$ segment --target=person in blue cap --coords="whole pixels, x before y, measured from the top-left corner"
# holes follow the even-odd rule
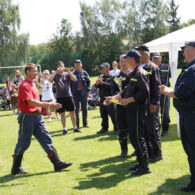
[[[166,96],[165,96],[162,94],[161,93],[160,99],[160,103],[161,121],[162,131],[161,136],[165,136],[168,135],[168,132],[170,120],[169,112],[170,108],[170,97]],[[170,71],[170,69],[168,65],[162,63],[162,57],[160,53],[156,52],[152,54],[152,62],[156,64],[158,67],[160,71],[160,76],[161,84],[165,85],[166,86],[170,87],[170,82],[169,80],[171,76]]]
[[[185,42],[185,46],[183,47],[185,60],[187,64],[183,66],[182,71],[177,80],[174,90],[173,90],[168,87],[164,85],[160,85],[160,90],[162,94],[172,97],[174,106],[177,110],[179,112],[180,120],[181,138],[183,146],[184,149],[188,157],[188,160],[190,168],[191,175],[190,182],[188,185],[181,188],[181,191],[186,192],[188,192],[195,191],[195,119],[195,64],[195,40],[191,41]]]
[[[136,152],[137,159],[137,163],[134,167],[130,167],[129,169],[132,175],[141,175],[151,173],[149,166],[149,159],[147,147],[146,142],[144,136],[145,133],[144,128],[144,124],[146,115],[147,107],[147,100],[149,97],[149,78],[147,73],[140,65],[140,56],[139,52],[134,49],[129,50],[125,57],[127,60],[128,67],[133,71],[128,75],[129,83],[124,90],[116,95],[111,97],[106,97],[105,105],[110,103],[112,98],[116,98],[124,106],[126,115],[126,120],[130,141]]]

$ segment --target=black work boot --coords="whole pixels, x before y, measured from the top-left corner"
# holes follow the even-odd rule
[[[151,163],[154,163],[159,161],[163,159],[161,150],[157,152],[154,152],[153,156],[149,159],[150,164]]]
[[[137,176],[138,176],[151,173],[151,172],[148,165],[148,157],[142,157],[144,158],[140,159],[139,158],[138,165],[135,171],[132,171],[132,175]]]
[[[190,183],[189,185],[188,183],[188,185],[181,188],[180,190],[183,192],[191,192],[195,191],[195,184]]]
[[[72,165],[74,163],[70,162],[65,162],[61,160],[60,159],[58,155],[56,150],[54,148],[54,151],[53,151],[51,156],[48,156],[52,163],[53,163],[54,167],[54,169],[56,172],[61,171],[61,170],[66,168]]]
[[[11,171],[12,175],[23,174],[27,174],[28,172],[21,167],[22,157],[23,159],[23,154],[19,154],[21,155],[13,155],[13,165]]]
[[[119,142],[121,147],[121,155],[120,155],[122,158],[127,157],[128,149],[127,142],[127,138],[119,138]]]

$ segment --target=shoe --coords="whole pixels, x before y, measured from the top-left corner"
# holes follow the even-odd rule
[[[57,116],[56,119],[61,120],[61,117],[59,116]]]
[[[23,174],[27,174],[28,172],[21,167],[22,157],[23,159],[23,154],[19,154],[21,155],[13,155],[13,163],[11,171],[12,175]]]
[[[194,185],[190,183],[189,185],[188,183],[188,185],[181,188],[180,190],[183,192],[191,192],[195,191],[195,185]]]
[[[159,161],[163,159],[161,155],[159,156],[155,156],[149,159],[150,164],[151,163],[154,163]]]
[[[133,170],[131,174],[135,176],[138,176],[146,174],[150,174],[151,172],[149,168],[150,167],[142,167],[138,166],[138,168],[136,168],[134,172]]]
[[[121,153],[120,157],[124,158],[127,157],[127,153],[129,153],[125,150],[124,149]]]
[[[49,117],[48,122],[51,122],[53,120],[50,118]]]
[[[109,130],[102,129],[101,130],[97,132],[97,134],[104,133],[108,131]]]
[[[83,125],[84,128],[89,128],[89,125]]]
[[[114,134],[117,135],[118,135],[119,130],[118,132],[118,130],[114,130]]]
[[[65,129],[64,129],[62,134],[65,135],[67,134],[67,130]]]
[[[51,161],[54,166],[54,170],[57,172],[61,171],[61,170],[66,168],[72,165],[74,163],[70,162],[65,162],[61,160],[60,159],[58,155],[56,150],[54,148],[54,151],[53,151],[51,156],[49,156],[50,161]]]
[[[135,171],[136,171],[137,167],[138,169],[139,164],[137,164],[134,166],[129,168],[129,170],[130,172]]]
[[[75,133],[81,133],[82,131],[80,129],[76,128],[74,130]]]
[[[168,134],[168,130],[164,131],[166,130],[162,131],[161,136],[167,136]]]

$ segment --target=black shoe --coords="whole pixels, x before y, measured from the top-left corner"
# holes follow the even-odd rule
[[[80,129],[76,128],[74,130],[75,133],[81,133],[82,131]]]
[[[83,125],[84,128],[89,128],[89,125]]]
[[[118,135],[119,130],[118,132],[118,130],[114,130],[114,134],[117,135]]]
[[[23,174],[27,174],[28,172],[21,167],[17,167],[19,168],[12,168],[11,173],[13,174],[11,175]]]
[[[61,134],[66,135],[67,134],[67,130],[63,130],[63,133]]]
[[[180,190],[183,192],[191,192],[195,191],[195,185],[194,185],[190,183],[189,185],[188,183],[188,185],[181,188]]]
[[[51,161],[54,166],[54,170],[57,172],[61,171],[61,170],[66,168],[72,165],[74,163],[70,162],[65,162],[61,160],[60,159],[58,155],[56,150],[54,148],[54,151],[53,151],[51,156],[49,156],[50,161]]]
[[[120,157],[124,158],[127,157],[127,153],[128,153],[125,149],[123,152],[122,150]]]
[[[135,171],[131,171],[133,172],[131,174],[135,176],[138,176],[146,174],[150,174],[151,172],[149,168],[150,167],[142,167],[138,166],[138,169],[137,167]]]
[[[13,175],[22,174],[27,174],[28,172],[21,167],[22,159],[23,158],[23,154],[19,154],[21,155],[13,155],[13,163],[12,167],[11,172]]]
[[[162,131],[161,136],[167,136],[168,134],[168,130],[164,131],[166,130]]]
[[[130,172],[135,171],[136,171],[137,167],[138,169],[139,164],[137,164],[134,166],[129,168],[129,170]]]
[[[104,133],[108,131],[109,130],[102,129],[101,130],[97,132],[97,134],[102,133]]]
[[[154,163],[159,161],[163,159],[161,155],[159,156],[155,156],[149,159],[150,164],[151,163]]]

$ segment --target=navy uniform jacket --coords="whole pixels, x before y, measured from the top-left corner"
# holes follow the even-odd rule
[[[158,66],[153,63],[154,62],[148,61],[150,62],[146,63],[144,67],[142,68],[145,69],[149,76],[150,93],[150,104],[155,105],[159,105],[160,103],[160,95],[161,95],[159,87],[161,83],[160,80],[160,74]]]
[[[169,66],[165,64],[160,64],[158,67],[160,71],[160,74],[161,84],[165,85],[169,87],[170,87],[170,83],[169,78],[171,77],[170,70]]]
[[[114,78],[121,78],[121,89],[124,90],[124,89],[127,85],[129,80],[127,80],[127,78],[128,74],[126,74],[121,71],[120,71],[118,75],[113,78],[111,84],[112,95],[115,95],[119,93],[120,91],[118,84],[114,81]]]
[[[131,103],[124,107],[128,110],[131,109],[142,108],[146,108],[146,104],[150,93],[149,92],[149,78],[147,73],[144,69],[139,66],[137,66],[133,72],[128,75],[129,84],[125,87],[125,89],[119,94],[123,97],[121,98],[128,98],[133,97],[135,100],[135,102]]]
[[[173,100],[174,106],[178,111],[179,112],[191,111],[195,111],[195,60],[183,66],[183,67],[182,71],[178,78],[175,86],[174,93],[177,98]]]
[[[101,85],[95,85],[96,88],[99,88],[99,95],[101,99],[105,97],[110,96],[112,95],[111,90],[111,83],[113,78],[114,77],[110,74],[107,75],[103,74],[98,77],[102,78],[103,84]]]
[[[90,83],[91,83],[88,73],[84,70],[82,70],[81,73],[80,77],[81,87],[82,85],[81,91],[81,95],[83,96],[87,96],[87,95],[90,91]],[[71,89],[73,96],[77,93],[77,80],[76,82],[72,81],[71,82]],[[77,79],[78,75],[78,74],[76,70],[74,71],[73,72],[73,73],[76,77]]]

